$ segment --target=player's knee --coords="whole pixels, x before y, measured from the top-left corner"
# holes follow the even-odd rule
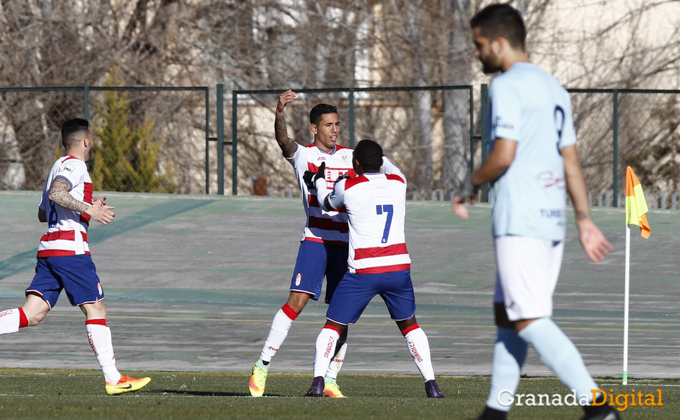
[[[306,305],[310,297],[310,295],[303,293],[291,292],[287,303],[292,309],[298,313],[302,311]]]
[[[40,311],[42,312],[30,313],[26,313],[26,317],[28,318],[28,325],[31,326],[37,326],[46,316],[47,312],[44,312]]]

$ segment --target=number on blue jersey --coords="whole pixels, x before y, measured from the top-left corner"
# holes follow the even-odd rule
[[[565,122],[565,113],[562,107],[558,105],[555,106],[554,115],[555,126],[557,133],[558,137],[557,148],[558,154],[562,155],[561,154],[560,147],[561,138]]]

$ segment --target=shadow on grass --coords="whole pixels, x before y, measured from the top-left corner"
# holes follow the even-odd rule
[[[248,393],[226,392],[197,391],[173,390],[151,390],[146,393],[165,394],[187,395],[196,396],[204,396],[227,397],[245,397],[254,398]],[[265,397],[286,397],[283,395],[269,394]]]

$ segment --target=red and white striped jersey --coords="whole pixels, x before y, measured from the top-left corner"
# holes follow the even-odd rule
[[[48,231],[42,236],[38,250],[37,258],[60,256],[66,256],[86,254],[90,254],[87,239],[87,231],[89,224],[90,216],[66,209],[49,200],[48,196],[53,180],[57,177],[62,177],[70,183],[71,187],[70,194],[75,199],[91,205],[93,189],[91,179],[87,169],[86,163],[72,156],[64,156],[55,162],[48,176],[42,196],[39,208],[46,213],[48,224]]]
[[[322,208],[332,209],[345,206],[349,221],[349,249],[348,264],[349,272],[362,274],[385,273],[410,269],[410,259],[405,242],[404,225],[405,217],[406,177],[387,158],[383,158],[383,173],[365,173],[353,179],[343,179],[336,184],[332,192],[324,188],[322,181],[317,181],[317,189]]]
[[[331,244],[348,245],[348,234],[347,213],[341,206],[338,210],[328,211],[322,210],[317,199],[316,190],[309,191],[303,179],[305,171],[317,172],[320,165],[325,161],[325,177],[327,187],[332,189],[339,177],[344,176],[356,177],[352,164],[353,149],[337,145],[332,153],[328,153],[313,145],[303,146],[298,145],[293,158],[286,158],[294,167],[299,186],[302,193],[303,203],[307,218],[303,234],[302,240]]]

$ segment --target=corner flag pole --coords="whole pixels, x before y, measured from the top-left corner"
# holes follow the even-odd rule
[[[646,215],[648,208],[640,183],[629,165],[626,169],[626,201],[625,205],[626,221],[625,270],[624,316],[624,342],[623,365],[622,381],[623,385],[627,385],[628,377],[628,341],[629,319],[629,292],[630,270],[630,224],[639,225],[642,238],[649,238],[651,231]]]
[[[629,291],[630,269],[630,229],[629,225],[626,225],[625,263],[625,280],[624,303],[624,327],[623,360],[622,385],[627,385],[628,375],[628,342],[629,320]]]

